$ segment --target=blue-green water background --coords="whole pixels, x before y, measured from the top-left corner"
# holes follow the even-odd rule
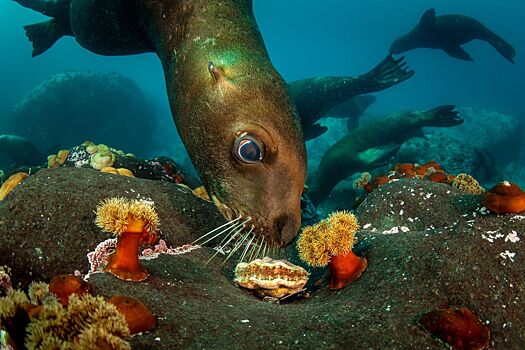
[[[378,100],[371,108],[371,113],[382,114],[400,109],[425,108],[440,104],[474,105],[519,117],[525,119],[525,29],[523,22],[525,2],[520,0],[441,0],[437,1],[407,0],[377,0],[359,1],[337,0],[322,1],[306,0],[254,0],[254,11],[273,63],[287,81],[320,75],[355,75],[366,72],[385,56],[392,40],[413,27],[427,8],[436,8],[437,14],[458,13],[475,17],[512,44],[517,50],[516,64],[512,65],[485,42],[477,41],[467,44],[466,49],[475,59],[474,63],[455,60],[438,50],[417,50],[406,53],[409,64],[416,72],[415,77],[400,85],[376,94]],[[45,19],[42,15],[21,7],[13,1],[5,0],[0,3],[0,120],[8,114],[25,93],[56,72],[82,70],[105,72],[116,71],[134,79],[154,102],[156,110],[151,113],[175,131],[169,111],[162,69],[154,54],[120,57],[107,57],[95,55],[82,48],[70,37],[61,39],[51,50],[36,58],[31,58],[31,46],[25,36],[22,26]]]

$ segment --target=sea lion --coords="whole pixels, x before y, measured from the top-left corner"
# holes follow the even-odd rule
[[[44,163],[46,159],[45,155],[30,141],[20,136],[4,134],[0,136],[0,154],[6,155],[11,164],[7,164],[5,165],[14,166],[31,166],[40,165]]]
[[[164,70],[170,105],[178,131],[208,193],[226,219],[242,221],[246,231],[242,236],[248,242],[263,242],[272,247],[279,247],[291,242],[299,230],[301,222],[300,201],[306,176],[306,151],[298,116],[284,81],[272,65],[253,14],[252,2],[248,0],[138,0],[134,1],[66,0],[47,1],[31,0],[15,0],[22,5],[34,9],[53,18],[48,21],[26,27],[27,36],[33,43],[33,56],[42,53],[63,35],[72,35],[82,47],[101,55],[121,55],[154,52],[158,55]]]
[[[403,57],[395,59],[390,54],[386,58],[370,71],[357,77],[317,77],[299,80],[289,83],[288,88],[297,107],[303,129],[305,140],[312,139],[319,136],[327,131],[327,127],[320,125],[317,121],[324,116],[333,108],[359,95],[383,90],[406,80],[414,75],[414,71],[407,69],[407,64]]]
[[[405,111],[389,115],[376,119],[369,123],[351,131],[326,151],[316,171],[307,179],[308,189],[307,193],[314,204],[320,203],[340,181],[358,171],[367,171],[387,163],[389,158],[396,153],[402,143],[421,131],[421,127],[449,127],[462,124],[463,120],[459,117],[459,113],[453,105],[442,105],[427,111]]]
[[[473,61],[473,58],[460,46],[476,39],[487,41],[505,58],[512,63],[514,63],[515,49],[507,42],[474,18],[462,15],[444,15],[436,17],[434,9],[429,9],[422,16],[419,23],[409,32],[395,39],[390,48],[391,53],[398,54],[410,50],[418,48],[427,48],[442,49],[449,55],[455,58],[468,61]]]

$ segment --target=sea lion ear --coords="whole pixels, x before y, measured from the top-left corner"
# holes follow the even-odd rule
[[[424,31],[429,30],[434,27],[435,23],[435,18],[436,12],[435,14],[435,9],[430,9],[426,11],[425,12],[420,19],[419,26],[420,30]]]
[[[212,61],[209,61],[208,64],[208,69],[210,74],[215,82],[219,82],[221,80],[225,78],[225,74],[223,70],[216,66],[214,64]]]

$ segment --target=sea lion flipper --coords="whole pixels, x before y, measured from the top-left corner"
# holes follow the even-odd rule
[[[53,46],[53,44],[63,36],[67,34],[67,31],[63,30],[59,24],[57,23],[55,19],[51,19],[46,21],[30,25],[23,26],[26,32],[26,35],[31,42],[33,47],[32,56],[35,57],[41,54],[46,51]]]
[[[419,25],[419,30],[422,31],[431,31],[434,27],[436,18],[436,14],[435,9],[430,9],[426,11],[425,11],[420,20]]]
[[[460,46],[456,46],[454,47],[450,47],[442,49],[446,52],[446,53],[452,57],[467,61],[474,61],[472,57]]]
[[[455,105],[442,105],[434,108],[430,110],[423,112],[427,115],[424,119],[424,126],[433,127],[447,127],[456,126],[462,124],[464,121],[460,116],[458,111],[455,109]]]
[[[15,0],[16,2],[25,7],[32,9],[45,15],[53,18],[49,20],[31,25],[24,26],[28,38],[32,43],[33,46],[32,57],[38,56],[47,50],[59,39],[65,35],[72,34],[69,22],[69,0],[59,0],[53,1],[43,0]]]
[[[516,52],[513,46],[502,38],[500,37],[496,34],[492,32],[491,31],[489,37],[487,41],[505,58],[509,61],[514,64],[514,60],[516,53]]]
[[[414,75],[414,71],[407,68],[407,64],[403,57],[395,59],[390,53],[384,60],[370,71],[360,76],[359,75],[360,84],[363,88],[363,93],[379,91],[398,84],[408,79]]]

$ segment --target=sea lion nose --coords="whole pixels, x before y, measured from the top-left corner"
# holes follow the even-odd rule
[[[300,228],[301,223],[300,216],[297,218],[292,215],[285,214],[280,216],[274,220],[274,224],[276,235],[277,241],[281,246],[285,246],[293,241]]]

